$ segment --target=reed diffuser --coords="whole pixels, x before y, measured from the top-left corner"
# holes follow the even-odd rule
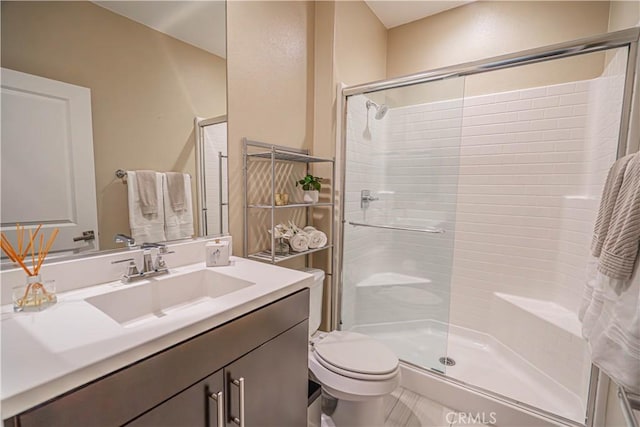
[[[54,286],[47,287],[43,282],[40,273],[40,269],[57,236],[59,229],[54,229],[45,245],[44,233],[39,233],[42,225],[38,226],[35,231],[29,230],[27,244],[25,228],[16,223],[17,249],[13,247],[3,232],[1,236],[1,248],[11,261],[19,265],[27,275],[26,285],[14,291],[13,304],[14,311],[39,311],[57,303]],[[31,259],[31,270],[27,265],[29,254]]]

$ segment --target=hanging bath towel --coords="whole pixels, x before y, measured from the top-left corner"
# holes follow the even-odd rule
[[[611,168],[604,190],[594,232],[592,252],[587,268],[587,279],[579,316],[583,324],[582,333],[588,343],[592,361],[619,385],[634,393],[640,393],[640,274],[637,257],[640,244],[640,153],[622,158]]]
[[[166,174],[162,174],[163,178],[164,209],[165,223],[165,233],[168,241],[193,237],[194,232],[193,215],[191,188],[191,177],[187,174],[178,174],[172,173],[171,178]],[[171,179],[171,187],[169,184]]]
[[[162,174],[154,172],[143,171],[145,176],[143,180],[139,181],[138,171],[127,171],[128,191],[128,204],[129,220],[131,235],[137,243],[148,243],[161,242],[166,240],[164,228],[164,218],[162,194]]]

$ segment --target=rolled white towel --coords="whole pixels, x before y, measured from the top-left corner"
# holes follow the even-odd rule
[[[302,231],[304,231],[306,233],[310,233],[317,230],[316,229],[316,228],[312,226],[305,226]]]
[[[308,245],[310,249],[322,248],[327,244],[328,240],[326,235],[324,232],[317,230],[308,233],[309,245]]]
[[[304,233],[297,233],[290,238],[289,239],[289,244],[293,251],[298,252],[303,252],[309,250],[309,240],[308,236]]]

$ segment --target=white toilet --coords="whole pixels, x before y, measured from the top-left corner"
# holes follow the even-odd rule
[[[395,354],[387,347],[366,335],[346,331],[318,332],[321,320],[324,271],[316,269],[306,269],[305,271],[314,275],[314,283],[310,289],[309,344],[309,368],[314,378],[321,384],[323,392],[337,399],[337,405],[329,415],[336,427],[375,427],[384,425],[384,411],[383,398],[399,386],[400,378],[399,361]]]

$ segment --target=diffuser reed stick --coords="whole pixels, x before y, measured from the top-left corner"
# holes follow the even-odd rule
[[[14,309],[21,310],[25,305],[30,304],[36,307],[40,307],[43,303],[55,303],[57,299],[53,292],[49,292],[41,282],[39,275],[41,267],[53,244],[58,234],[58,228],[54,229],[45,246],[43,232],[38,238],[38,234],[42,226],[41,223],[34,231],[30,229],[28,234],[29,240],[25,246],[25,228],[19,224],[16,224],[17,251],[11,244],[5,233],[2,233],[0,243],[1,248],[9,258],[23,269],[28,276],[27,285],[23,296],[14,301]],[[31,251],[31,269],[26,265],[25,260]],[[45,296],[44,300],[38,295],[41,293]]]

